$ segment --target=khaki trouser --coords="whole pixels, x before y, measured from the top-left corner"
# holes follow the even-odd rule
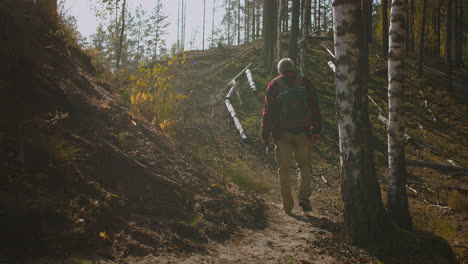
[[[293,133],[285,132],[281,134],[280,138],[276,143],[276,161],[279,168],[278,170],[283,207],[286,212],[290,212],[294,204],[291,192],[291,179],[290,174],[292,155],[294,152],[294,156],[299,168],[299,199],[308,199],[310,195],[311,169],[309,159],[310,143],[305,133],[299,133],[295,134]]]

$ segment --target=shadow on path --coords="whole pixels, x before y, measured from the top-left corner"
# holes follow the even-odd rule
[[[338,224],[331,221],[325,218],[320,218],[310,215],[306,214],[302,215],[298,215],[292,214],[291,217],[295,219],[309,224],[313,226],[314,227],[328,231],[335,234],[340,233],[343,228],[342,224]]]

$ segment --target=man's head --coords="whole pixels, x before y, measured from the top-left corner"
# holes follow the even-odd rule
[[[294,72],[296,71],[294,62],[289,58],[282,58],[278,63],[277,67],[280,74],[290,72]]]

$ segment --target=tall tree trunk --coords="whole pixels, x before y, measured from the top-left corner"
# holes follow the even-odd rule
[[[415,33],[415,26],[414,28],[415,22],[414,24],[415,14],[415,1],[417,0],[409,0],[410,2],[410,26],[411,24],[410,31],[410,50],[413,51],[414,51],[415,47],[415,37],[414,31]]]
[[[291,33],[288,48],[288,57],[294,61],[296,64],[297,60],[297,55],[298,51],[297,48],[297,41],[299,30],[299,14],[300,0],[292,0],[292,16],[291,29]]]
[[[314,30],[317,29],[317,0],[314,0]]]
[[[461,19],[461,13],[464,11],[461,9],[462,1],[460,0],[455,0],[455,13],[456,11],[455,18],[455,47],[455,65],[457,66],[461,66],[462,64],[462,52],[463,54],[461,42],[460,40],[463,38],[462,33],[460,30],[460,28],[463,22]]]
[[[240,0],[238,0],[238,5],[237,22],[237,43],[239,46],[241,41],[240,37],[241,33],[240,35],[241,29],[240,31],[241,23],[240,25],[241,21],[241,4]]]
[[[305,4],[304,25],[304,30],[303,32],[304,36],[309,36],[310,32],[311,24],[311,0],[305,0]]]
[[[406,229],[412,229],[412,222],[409,211],[408,199],[406,189],[406,180],[407,176],[405,160],[404,125],[403,113],[404,109],[404,76],[405,72],[404,67],[404,55],[405,51],[404,46],[404,37],[406,29],[406,10],[404,0],[393,0],[390,15],[389,47],[388,62],[388,101],[389,105],[388,140],[389,166],[389,178],[387,202],[387,206],[389,217],[399,226]]]
[[[257,21],[256,25],[257,29],[256,34],[258,39],[260,36],[260,24],[261,20],[260,22],[261,17],[260,12],[262,9],[262,7],[259,2],[259,6],[258,6],[256,15]]]
[[[406,12],[406,16],[407,26],[405,36],[405,54],[407,58],[409,53],[410,47],[409,45],[410,41],[410,17],[409,19],[410,11]],[[405,6],[406,10],[409,10],[409,1],[411,0],[405,0]]]
[[[288,32],[289,32],[289,0],[285,0],[286,4],[285,6],[285,10],[286,16],[285,14],[286,29],[283,31]]]
[[[263,17],[263,33],[264,43],[263,48],[264,46],[263,64],[264,68],[270,73],[273,62],[273,44],[274,30],[275,26],[273,22],[274,10],[275,10],[274,5],[274,1],[270,0],[264,0]]]
[[[227,45],[231,45],[231,41],[230,43],[231,37],[231,20],[232,16],[231,9],[231,0],[228,0],[228,7],[226,16],[227,18]]]
[[[361,4],[362,20],[363,21],[362,26],[362,33],[363,31],[362,38],[362,58],[365,62],[364,65],[363,63],[364,67],[362,70],[365,78],[366,83],[368,81],[370,77],[369,70],[369,56],[368,58],[369,50],[369,39],[368,41],[369,33],[368,35],[369,28],[369,24],[368,24],[370,12],[368,9],[369,6],[368,3],[371,0],[361,0]]]
[[[177,12],[178,12],[177,16],[178,14],[177,21],[177,49],[179,52],[180,46],[180,16],[181,18],[180,14],[181,0],[178,0],[178,7]]]
[[[212,13],[212,24],[211,41],[211,46],[213,47],[217,46],[216,45],[214,38],[214,24],[215,10],[216,0],[213,0]]]
[[[255,0],[252,0],[252,40],[253,40],[257,37],[255,36],[256,34],[255,29],[256,15]]]
[[[388,0],[382,0],[382,54],[385,56],[387,56],[388,52]]]
[[[58,18],[57,4],[57,0],[36,0],[35,2],[37,6],[38,10],[43,18],[48,24],[49,22],[49,26],[54,28],[57,26]]]
[[[249,39],[248,35],[250,31],[249,30],[248,13],[248,1],[246,0],[244,0],[244,43],[250,42],[249,41]]]
[[[464,28],[465,23],[464,16],[464,11],[465,13],[464,6],[464,1],[460,0],[460,21],[462,21],[462,23],[460,23],[459,27],[460,35],[459,33],[460,38],[459,39],[459,43],[461,51],[460,64],[462,66],[464,66],[463,56],[464,40],[465,39]]]
[[[321,3],[322,0],[316,0],[318,1],[317,12],[318,12],[317,15],[317,29],[320,30],[321,28],[321,11],[322,3],[321,5],[322,1]]]
[[[304,12],[305,4],[305,0],[300,0],[300,11],[299,20],[300,18],[299,25],[299,33],[300,31],[302,36],[304,32],[303,25],[304,27]]]
[[[422,77],[423,60],[424,50],[425,29],[426,20],[427,0],[422,0],[423,2],[423,6],[421,18],[420,38],[419,47],[418,69],[417,77]]]
[[[202,50],[205,50],[205,29],[206,13],[206,0],[203,0],[203,28],[202,33],[203,31],[202,36]]]
[[[366,39],[368,43],[372,43],[372,0],[362,0],[361,7],[362,7],[363,21],[363,31],[366,35]]]
[[[282,40],[281,33],[282,20],[283,6],[283,2],[284,1],[280,0],[278,2],[278,8],[277,17],[278,15],[277,24],[277,37],[276,52],[276,56],[278,62],[282,57],[282,53],[281,40]]]
[[[122,6],[121,20],[122,22],[120,34],[119,39],[117,54],[116,68],[119,69],[120,67],[121,60],[122,56],[123,45],[125,29],[126,25],[125,24],[126,0],[124,0]]]
[[[451,94],[453,90],[452,83],[452,64],[451,60],[452,52],[452,31],[451,19],[452,13],[452,0],[447,0],[446,11],[447,9],[446,24],[446,36],[445,51],[446,49],[445,58],[445,62],[447,71],[448,81],[447,91]]]
[[[440,56],[441,38],[441,10],[440,12],[441,6],[441,0],[436,0],[437,2],[435,13],[436,21],[435,30],[436,35],[435,54],[434,54],[438,59]]]
[[[335,76],[336,94],[336,106],[340,148],[341,180],[341,193],[344,205],[344,220],[348,236],[352,244],[365,246],[383,237],[390,226],[383,205],[379,186],[374,165],[372,145],[370,141],[371,135],[370,122],[368,114],[367,87],[363,79],[361,53],[362,32],[361,5],[360,0],[351,0],[347,1],[333,0],[334,37],[336,60],[336,72]]]

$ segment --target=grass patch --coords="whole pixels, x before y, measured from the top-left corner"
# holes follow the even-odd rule
[[[259,177],[255,177],[253,172],[246,170],[242,170],[230,168],[224,174],[224,178],[229,181],[241,187],[257,193],[265,193],[271,190],[271,186],[265,182]]]

